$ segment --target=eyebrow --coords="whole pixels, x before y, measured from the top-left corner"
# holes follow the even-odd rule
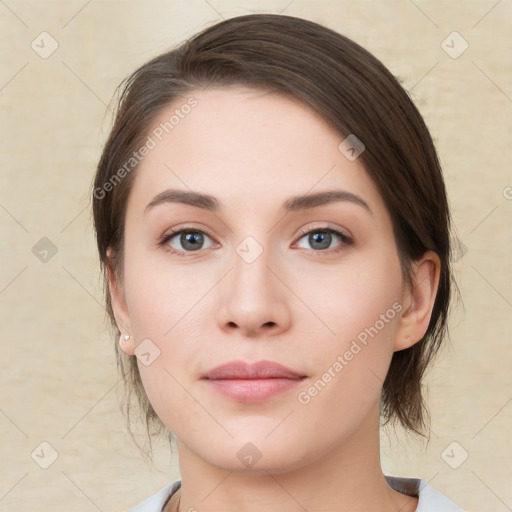
[[[372,211],[367,203],[359,196],[350,192],[341,190],[329,190],[329,191],[293,196],[287,199],[280,208],[286,212],[293,212],[301,210],[310,209],[320,206],[336,202],[349,202],[363,207],[372,215]],[[213,196],[193,191],[176,189],[168,189],[156,195],[146,207],[144,213],[160,204],[171,203],[179,203],[184,204],[214,212],[219,212],[222,208],[220,202]]]

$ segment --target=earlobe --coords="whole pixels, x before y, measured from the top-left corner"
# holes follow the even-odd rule
[[[120,338],[119,339],[119,345],[122,351],[123,352],[128,355],[134,355],[135,347],[135,341],[131,335],[127,335],[121,334]]]
[[[118,328],[121,333],[119,341],[119,345],[122,351],[129,355],[133,355],[135,347],[134,338],[129,334],[132,332],[130,320],[124,292],[122,285],[118,281],[115,274],[112,257],[112,252],[110,248],[107,251],[107,261],[105,266],[108,289],[112,308]]]
[[[428,328],[438,289],[441,265],[439,256],[434,251],[427,251],[420,260],[414,263],[413,268],[412,286],[408,288],[404,294],[402,303],[406,311],[401,318],[395,339],[394,350],[399,351],[410,347],[423,338]]]

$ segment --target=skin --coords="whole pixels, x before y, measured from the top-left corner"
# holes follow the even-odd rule
[[[410,289],[403,280],[390,217],[379,193],[360,160],[350,161],[337,149],[343,138],[307,107],[286,97],[239,86],[192,91],[199,104],[145,157],[138,169],[127,207],[125,234],[124,282],[118,282],[110,271],[109,287],[120,332],[133,335],[120,346],[130,356],[147,337],[161,352],[150,366],[138,363],[145,390],[157,414],[177,438],[182,488],[165,510],[170,511],[180,499],[180,510],[222,511],[349,511],[410,512],[416,510],[418,500],[392,490],[382,474],[379,456],[379,397],[393,352],[409,347],[422,338],[428,326],[439,279],[439,257],[430,251],[414,264],[414,285]],[[240,403],[219,393],[200,377],[204,372],[233,359],[276,361],[306,376],[296,387],[260,403]],[[397,301],[402,309],[308,404],[301,404],[296,396],[317,381],[365,328],[371,326]],[[362,197],[372,211],[346,200],[285,214],[280,205],[291,196],[322,191],[339,188]],[[179,203],[160,204],[145,213],[145,208],[157,194],[169,188],[198,191],[217,197],[223,208],[215,213]],[[183,225],[207,233],[199,250],[185,249],[178,233],[166,246],[189,255],[181,258],[157,244],[160,238]],[[354,240],[348,245],[335,235],[323,249],[299,230],[314,231],[328,226],[339,229]],[[264,251],[249,264],[235,250],[247,236],[253,237]],[[263,455],[253,467],[246,467],[236,453],[250,441]],[[166,121],[183,100],[163,110],[153,126]]]

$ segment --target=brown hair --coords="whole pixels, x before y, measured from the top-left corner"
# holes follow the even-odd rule
[[[368,173],[376,184],[390,214],[404,277],[411,283],[411,262],[419,259],[428,250],[433,250],[441,258],[440,282],[429,326],[423,339],[409,348],[394,353],[381,395],[381,417],[385,423],[395,419],[407,429],[422,435],[429,415],[422,394],[422,378],[427,367],[437,352],[447,331],[447,323],[452,275],[450,264],[450,218],[443,178],[434,144],[422,117],[401,85],[381,62],[366,50],[348,38],[319,24],[295,17],[269,14],[254,14],[232,18],[208,28],[174,49],[155,58],[138,69],[121,84],[122,90],[114,123],[99,162],[93,186],[93,211],[99,255],[106,284],[107,272],[112,271],[122,281],[124,226],[127,202],[137,165],[120,176],[119,172],[147,137],[150,126],[162,109],[193,91],[211,86],[239,85],[275,91],[299,100],[316,111],[343,138],[353,133],[366,147],[360,157]],[[116,345],[118,360],[129,394],[135,392],[147,425],[163,427],[144,392],[135,357],[126,357]],[[117,338],[119,334],[113,313],[108,289],[105,285],[106,308]],[[111,263],[107,257],[109,247],[113,255]]]

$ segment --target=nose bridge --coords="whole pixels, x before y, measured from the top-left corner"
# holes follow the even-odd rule
[[[277,266],[275,256],[267,246],[266,242],[257,240],[255,236],[248,235],[236,246],[232,260],[232,269],[223,287],[222,307],[220,313],[219,321],[224,325],[236,325],[244,330],[253,332],[270,324],[275,329],[284,328],[289,318],[285,302],[285,288],[275,274],[273,266]]]
[[[269,302],[271,296],[276,297],[275,282],[275,277],[269,268],[272,264],[273,256],[266,240],[262,240],[261,242],[252,235],[248,235],[241,241],[235,249],[236,255],[233,256],[232,291],[241,299],[250,303],[251,301],[260,302]],[[263,237],[259,236],[259,240]]]

